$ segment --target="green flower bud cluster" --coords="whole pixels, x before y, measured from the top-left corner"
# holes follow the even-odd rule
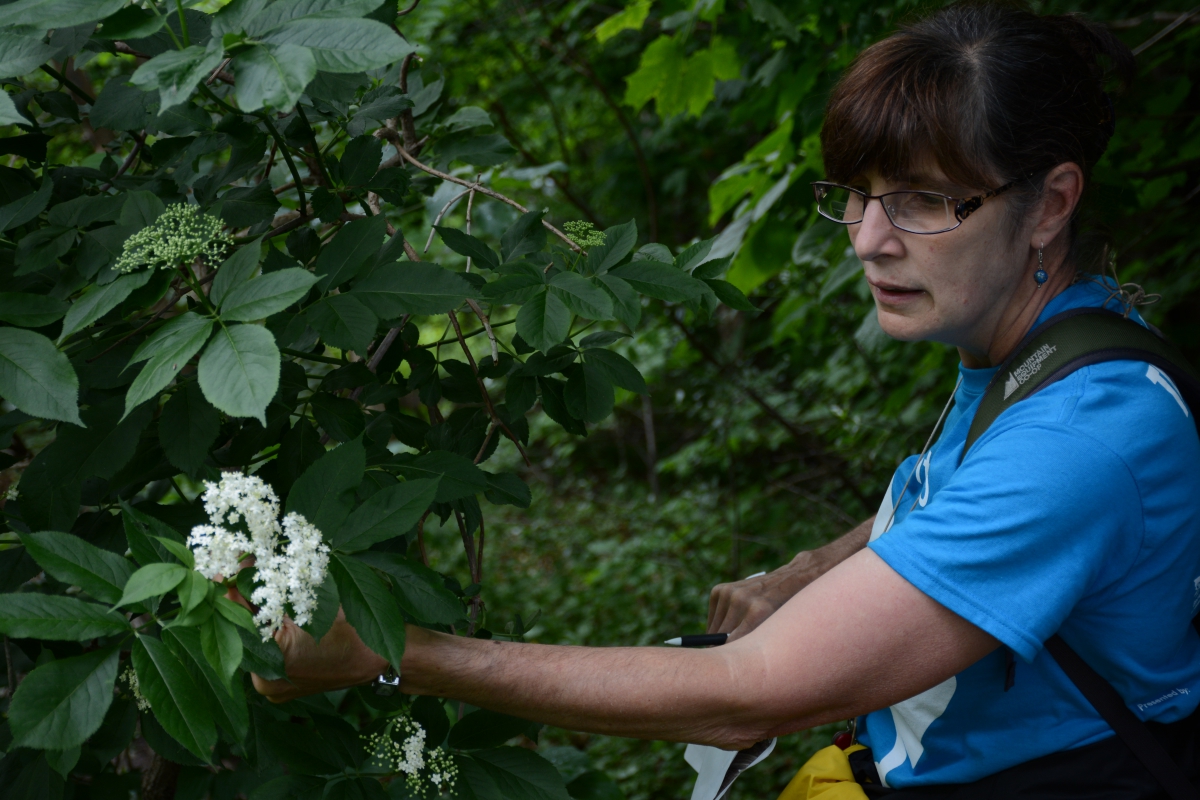
[[[211,264],[221,261],[226,249],[233,244],[232,238],[223,232],[221,220],[200,211],[198,207],[182,202],[170,206],[151,224],[126,240],[123,251],[113,268],[118,272],[129,272],[140,267],[171,269],[183,264],[189,264],[200,258]]]
[[[592,223],[577,220],[565,222],[562,229],[574,243],[584,249],[605,244],[605,238],[603,233],[595,229]]]

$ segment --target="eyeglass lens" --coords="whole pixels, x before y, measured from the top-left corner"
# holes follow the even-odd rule
[[[901,191],[887,194],[882,199],[887,214],[894,225],[906,231],[921,233],[931,233],[949,230],[958,225],[952,201],[948,198],[932,193],[916,191]],[[862,221],[864,214],[864,199],[862,195],[844,188],[833,186],[823,186],[818,189],[818,211],[825,216],[844,224],[854,224]]]

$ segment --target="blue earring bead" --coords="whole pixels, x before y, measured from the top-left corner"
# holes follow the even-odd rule
[[[1034,277],[1036,282],[1039,287],[1045,283],[1048,279],[1048,275],[1046,271],[1042,269],[1038,269],[1035,273]]]

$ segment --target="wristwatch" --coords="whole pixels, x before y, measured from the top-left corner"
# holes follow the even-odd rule
[[[401,680],[400,673],[389,664],[384,672],[380,674],[373,680],[371,685],[375,693],[380,696],[387,697],[394,695],[399,689]]]

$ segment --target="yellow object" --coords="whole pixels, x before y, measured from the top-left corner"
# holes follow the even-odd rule
[[[867,796],[854,778],[848,759],[849,754],[867,748],[857,744],[843,750],[833,744],[817,752],[803,766],[780,795],[778,800],[807,800],[814,798],[821,800],[867,800]]]

